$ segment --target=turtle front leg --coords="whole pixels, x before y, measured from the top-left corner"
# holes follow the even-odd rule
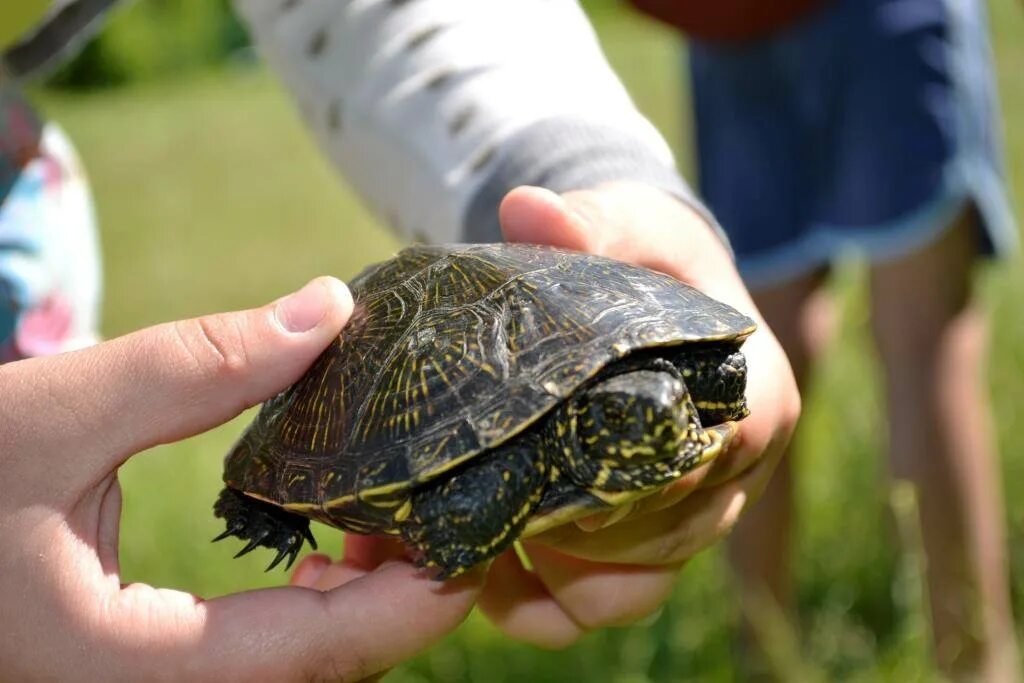
[[[442,475],[437,482],[414,493],[408,515],[401,525],[401,533],[406,543],[421,553],[420,563],[438,571],[437,579],[456,577],[471,567],[496,557],[517,539],[540,500],[550,476],[550,468],[541,454],[539,437],[523,435],[468,463],[451,475]]]
[[[224,488],[214,505],[214,515],[226,521],[226,530],[212,540],[216,542],[231,536],[246,540],[247,544],[234,557],[239,557],[260,546],[276,549],[278,553],[265,571],[270,571],[287,556],[286,570],[292,565],[302,547],[304,541],[308,540],[313,549],[318,548],[309,528],[309,520],[279,507],[256,499],[230,488]]]

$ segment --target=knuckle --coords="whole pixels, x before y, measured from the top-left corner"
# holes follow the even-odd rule
[[[209,376],[228,378],[242,375],[249,365],[249,359],[243,335],[239,326],[231,315],[217,315],[173,323],[173,327],[181,347],[195,367],[201,372]]]
[[[568,194],[572,210],[584,225],[586,229],[581,236],[585,241],[586,252],[605,255],[609,247],[607,232],[613,220],[612,213],[600,194],[589,191],[581,191]]]

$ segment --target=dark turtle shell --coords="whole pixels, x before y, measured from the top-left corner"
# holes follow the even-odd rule
[[[367,269],[350,283],[356,306],[348,327],[295,385],[267,403],[226,460],[226,484],[261,499],[317,517],[324,508],[351,509],[345,518],[354,525],[367,506],[397,506],[409,488],[427,481],[524,430],[608,364],[645,347],[743,339],[755,329],[753,320],[669,276],[605,258],[524,244],[411,246],[390,260]]]

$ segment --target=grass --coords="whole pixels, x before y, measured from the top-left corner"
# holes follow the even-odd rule
[[[239,69],[181,82],[90,94],[43,94],[45,109],[70,130],[91,170],[102,224],[106,274],[105,334],[112,336],[159,321],[261,304],[324,272],[348,278],[365,264],[389,255],[398,245],[360,206],[317,153],[279,88],[263,72]],[[803,660],[789,662],[801,676],[847,681],[922,680],[930,676],[921,596],[919,552],[898,550],[897,538],[914,539],[913,497],[883,485],[882,429],[876,373],[865,334],[867,314],[861,269],[849,264],[836,276],[843,317],[838,342],[809,394],[802,434],[796,449],[800,517],[796,567],[803,640],[794,644]],[[656,617],[633,627],[596,632],[565,652],[549,653],[508,641],[476,616],[437,647],[393,672],[391,681],[562,681],[571,672],[574,679],[626,683],[688,679],[728,681],[735,677],[729,638],[740,614],[718,549],[695,558],[681,575],[675,594]],[[282,574],[263,574],[264,556],[230,560],[230,549],[206,542],[219,530],[209,508],[219,486],[220,458],[244,424],[244,417],[211,432],[134,458],[123,470],[125,509],[121,546],[125,579],[181,588],[208,596],[278,583]],[[983,276],[982,294],[996,321],[990,363],[1005,481],[1016,611],[1024,610],[1024,454],[1018,426],[1024,423],[1024,315],[1020,314],[1024,288],[1018,261]],[[668,31],[605,11],[600,28],[603,42],[641,107],[659,124],[685,159],[686,105],[677,85],[678,49]],[[993,0],[992,11],[1005,119],[1008,125],[1007,154],[1016,197],[1024,197],[1024,21],[1014,0]],[[327,549],[340,547],[338,535],[324,538]]]

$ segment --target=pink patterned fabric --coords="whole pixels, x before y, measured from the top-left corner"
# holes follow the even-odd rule
[[[98,307],[100,295],[100,263],[92,202],[87,182],[73,149],[59,129],[49,124],[43,135],[38,156],[27,163],[0,207],[0,363],[31,357],[50,355],[89,345],[97,341]]]
[[[36,307],[24,314],[14,337],[14,349],[24,357],[46,356],[62,352],[72,331],[73,309],[61,292],[54,292]]]

